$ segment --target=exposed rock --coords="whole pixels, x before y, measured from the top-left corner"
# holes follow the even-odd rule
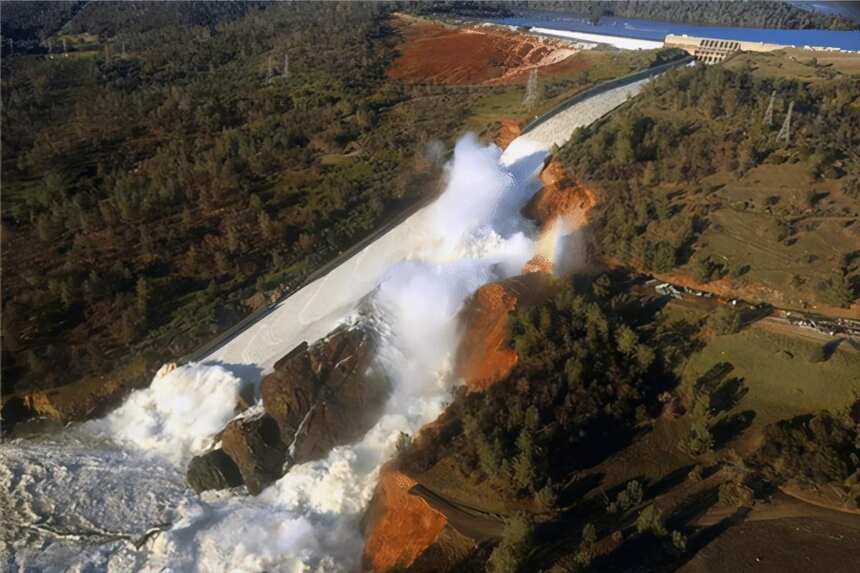
[[[121,375],[115,378],[89,379],[52,389],[30,391],[3,397],[2,408],[3,432],[9,431],[15,424],[34,418],[44,418],[63,423],[86,420],[104,414],[119,403],[128,393],[137,388],[145,387],[150,379],[151,371],[144,370],[142,374],[125,377]]]
[[[250,493],[257,495],[267,486],[284,475],[283,468],[288,459],[287,446],[282,442],[277,422],[270,416],[263,412],[234,419],[226,427],[222,436],[222,449],[235,463]]]
[[[206,490],[216,490],[237,487],[243,483],[242,476],[236,464],[222,449],[218,448],[199,456],[194,457],[188,466],[187,477],[188,482],[195,491],[199,493]]]
[[[515,139],[521,134],[521,128],[519,124],[512,120],[502,120],[498,130],[494,138],[494,142],[501,148],[504,149]]]
[[[461,314],[464,331],[455,360],[455,374],[462,379],[470,390],[483,390],[503,379],[512,371],[518,359],[515,351],[507,345],[507,323],[510,313],[521,306],[535,304],[541,301],[548,292],[549,275],[541,272],[532,272],[520,276],[484,285],[467,301]]]
[[[542,255],[536,255],[524,265],[522,270],[524,274],[539,272],[548,274],[553,272],[553,266],[552,262]]]
[[[552,159],[545,167],[540,176],[544,186],[526,205],[521,211],[524,216],[535,221],[539,227],[538,252],[551,260],[555,274],[565,275],[583,266],[588,262],[587,234],[588,213],[596,203],[596,196],[591,190],[569,178],[560,162]]]
[[[292,442],[296,432],[315,400],[318,388],[317,376],[312,367],[308,344],[304,342],[274,364],[274,371],[263,379],[261,386],[261,395],[264,408],[276,421],[280,429],[283,441],[288,444]]]
[[[375,350],[372,336],[364,329],[342,327],[311,346],[302,343],[275,364],[274,371],[265,377],[261,385],[262,411],[248,413],[229,422],[220,437],[224,454],[234,462],[241,479],[255,495],[282,476],[291,465],[322,458],[335,446],[351,443],[359,439],[376,423],[388,397],[389,385],[384,377],[376,373],[371,365]],[[211,474],[222,470],[212,465],[224,461],[213,456],[211,460],[195,458],[189,468],[189,483],[193,477],[198,482],[191,485],[196,489],[211,489],[230,486],[218,484],[233,482]]]
[[[355,441],[370,429],[379,417],[387,399],[389,386],[384,377],[375,373],[371,365],[375,349],[371,335],[362,329],[342,328],[310,347],[302,344],[275,365],[275,371],[264,379],[261,390],[264,408],[277,421],[283,442],[293,445],[293,462],[301,463],[323,457],[334,447]]]

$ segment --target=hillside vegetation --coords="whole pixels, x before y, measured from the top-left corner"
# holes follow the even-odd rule
[[[299,287],[313,272],[436,192],[446,149],[467,128],[491,137],[503,120],[529,118],[596,82],[650,65],[658,55],[652,52],[614,55],[596,51],[527,64],[552,70],[541,77],[542,95],[531,108],[522,104],[527,72],[502,85],[484,85],[465,75],[457,85],[443,85],[434,74],[414,74],[407,81],[392,74],[405,54],[426,48],[427,31],[472,37],[472,30],[391,17],[392,4],[92,3],[69,11],[29,12],[16,5],[16,20],[33,43],[31,53],[16,50],[3,60],[3,396],[50,390],[50,405],[34,413],[63,418],[94,414],[90,398],[72,415],[57,410],[58,405],[109,391],[114,401],[129,384],[144,384],[162,363],[181,357],[247,315]],[[492,69],[499,78],[522,65],[521,56],[498,59],[524,40],[515,34],[494,32],[480,58],[504,62]]]
[[[840,532],[847,523],[849,535],[829,550],[847,560],[856,559],[857,516],[860,499],[857,425],[858,353],[844,348],[823,362],[806,362],[814,344],[771,334],[757,325],[734,334],[716,335],[708,329],[708,313],[682,310],[649,295],[636,295],[624,273],[609,274],[555,282],[553,293],[544,303],[514,311],[509,318],[506,346],[520,358],[509,376],[484,389],[457,388],[445,413],[410,441],[404,435],[395,467],[413,483],[412,494],[427,500],[436,511],[426,511],[424,519],[444,517],[441,525],[483,542],[467,553],[444,534],[422,543],[416,563],[430,563],[439,571],[625,571],[636,565],[653,570],[679,570],[692,558],[714,568],[726,555],[713,555],[711,545],[745,548],[743,538],[722,537],[748,516],[748,521],[769,520],[756,531],[778,549],[794,538],[781,530],[783,517],[815,518],[816,532]],[[788,559],[774,558],[774,566],[794,571]],[[818,533],[798,534],[799,543],[812,543]],[[386,508],[393,521],[398,517],[398,508]],[[824,509],[790,496],[802,495]],[[821,551],[811,547],[804,553],[811,557]]]
[[[136,356],[148,356],[151,367],[185,352],[266,300],[261,297],[295,287],[311,272],[432,189],[438,157],[428,153],[431,140],[450,141],[462,125],[470,99],[467,94],[424,93],[385,78],[398,38],[388,24],[387,8],[376,4],[299,4],[253,7],[222,9],[230,18],[185,16],[181,5],[88,5],[63,29],[62,34],[90,34],[88,44],[69,43],[66,58],[55,39],[51,56],[17,55],[3,60],[3,394],[34,387],[45,388],[111,372]],[[157,12],[159,27],[125,26],[129,20],[146,20],[148,6]],[[205,11],[196,4],[186,6],[196,14]]]
[[[624,109],[592,128],[579,130],[559,154],[574,176],[599,190],[604,198],[592,220],[599,254],[649,272],[686,274],[701,284],[711,283],[775,305],[797,308],[810,306],[847,307],[856,299],[860,280],[860,156],[860,81],[830,64],[824,68],[813,62],[798,64],[794,74],[771,67],[778,56],[742,56],[725,67],[699,67],[670,72],[647,87],[634,105]],[[789,142],[777,136],[793,102]],[[772,93],[774,104],[769,122],[767,111]]]

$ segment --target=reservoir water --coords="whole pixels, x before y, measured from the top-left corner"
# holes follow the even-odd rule
[[[625,18],[604,17],[595,25],[587,20],[573,15],[553,12],[529,11],[510,17],[485,19],[481,20],[501,25],[524,27],[538,27],[649,40],[662,41],[667,34],[684,35],[730,40],[760,42],[805,47],[815,47],[834,48],[852,51],[860,51],[860,31],[797,30],[704,26]]]

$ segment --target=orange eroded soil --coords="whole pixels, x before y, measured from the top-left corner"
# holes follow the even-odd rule
[[[509,144],[521,134],[521,127],[516,121],[510,120],[503,120],[499,129],[493,141],[502,149],[506,149]]]
[[[543,231],[550,227],[560,217],[566,224],[568,229],[575,229],[587,225],[587,213],[597,202],[595,194],[588,188],[573,181],[568,175],[559,161],[552,159],[539,175],[544,187],[529,201],[523,210],[524,216],[535,221]]]
[[[508,314],[520,306],[535,304],[542,300],[547,290],[549,274],[542,272],[530,272],[520,276],[485,285],[478,290],[466,304],[462,316],[464,331],[455,362],[455,372],[472,391],[483,390],[506,377],[517,363],[517,353],[506,344]]]
[[[530,69],[540,68],[543,74],[571,73],[587,66],[585,62],[568,59],[578,51],[562,42],[485,26],[459,27],[403,16],[399,16],[395,24],[404,39],[399,48],[399,56],[387,72],[390,78],[400,80],[454,85],[475,84],[503,84],[524,83]]]
[[[367,530],[363,558],[365,569],[376,573],[406,569],[429,547],[435,542],[447,525],[447,519],[420,497],[412,495],[408,492],[417,482],[402,473],[390,463],[383,466],[374,496],[367,517]]]

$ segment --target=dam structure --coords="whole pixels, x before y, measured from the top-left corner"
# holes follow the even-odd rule
[[[754,52],[770,52],[790,47],[785,45],[760,42],[725,40],[718,39],[668,34],[664,41],[664,46],[683,49],[696,59],[706,64],[714,64],[722,62],[731,55],[739,51]]]

